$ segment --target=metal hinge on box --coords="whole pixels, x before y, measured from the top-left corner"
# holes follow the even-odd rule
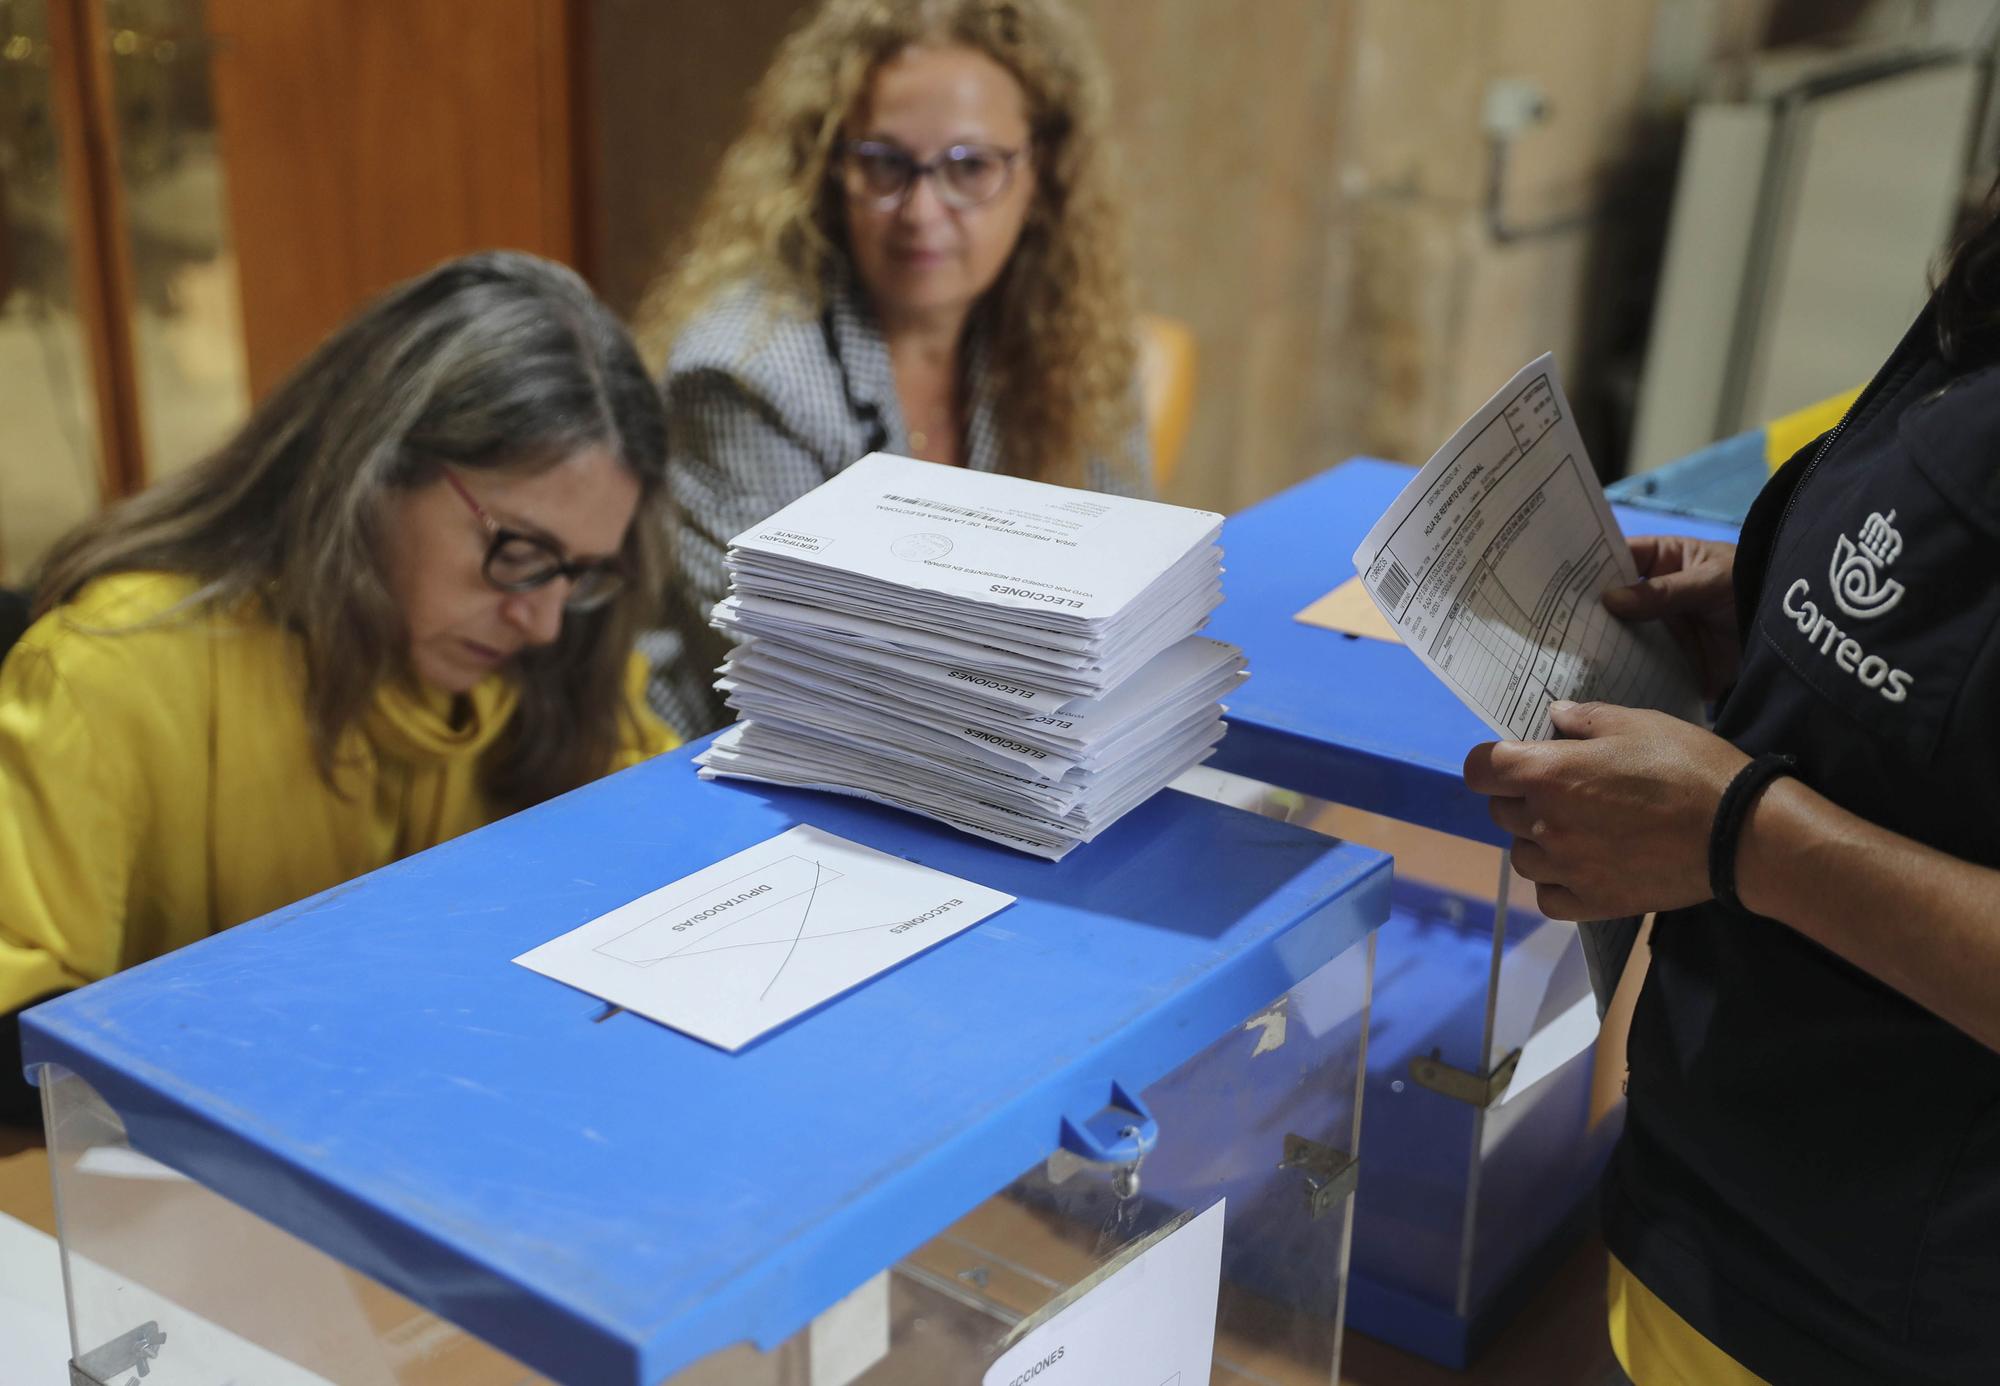
[[[151,1362],[158,1356],[167,1336],[156,1321],[149,1321],[69,1362],[71,1386],[129,1386],[129,1382],[137,1378],[124,1378],[123,1373],[136,1370],[137,1377],[149,1376]]]
[[[1358,1158],[1342,1150],[1293,1134],[1284,1137],[1284,1156],[1278,1168],[1295,1168],[1304,1171],[1307,1196],[1307,1207],[1315,1220],[1338,1208],[1354,1190],[1358,1181]]]
[[[1420,1085],[1448,1097],[1482,1109],[1491,1106],[1509,1086],[1523,1051],[1517,1048],[1504,1057],[1490,1072],[1482,1074],[1457,1068],[1442,1061],[1439,1050],[1434,1049],[1428,1057],[1413,1058],[1410,1062],[1412,1079]]]

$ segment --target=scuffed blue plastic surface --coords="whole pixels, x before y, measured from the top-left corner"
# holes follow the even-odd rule
[[[1320,474],[1226,521],[1223,531],[1228,598],[1211,623],[1209,634],[1247,650],[1252,677],[1229,697],[1229,732],[1210,764],[1216,768],[1419,825],[1494,844],[1503,841],[1481,798],[1465,790],[1460,773],[1467,750],[1495,737],[1413,653],[1399,645],[1310,626],[1293,619],[1298,612],[1355,574],[1351,554],[1414,474],[1410,467],[1358,458]],[[1733,528],[1658,513],[1615,508],[1626,535],[1673,533],[1734,540]]]
[[[1413,882],[1397,881],[1393,918],[1378,936],[1363,1140],[1347,1310],[1347,1325],[1452,1367],[1462,1367],[1514,1310],[1580,1226],[1617,1125],[1587,1129],[1591,1054],[1578,1055],[1551,1077],[1531,1120],[1516,1123],[1482,1161],[1469,1302],[1461,1314],[1456,1299],[1464,1213],[1472,1192],[1474,1109],[1411,1083],[1408,1060],[1437,1048],[1445,1061],[1470,1070],[1479,1065],[1491,946],[1491,902],[1451,898]],[[1481,797],[1466,791],[1460,773],[1468,749],[1495,736],[1407,648],[1300,623],[1295,614],[1353,575],[1352,552],[1414,474],[1409,466],[1355,458],[1229,519],[1223,530],[1228,597],[1210,632],[1247,649],[1253,676],[1230,698],[1230,732],[1211,765],[1267,783],[1492,845],[1504,842]],[[1673,533],[1733,541],[1734,526],[1613,505],[1625,534]],[[1510,911],[1508,953],[1540,922],[1529,910]],[[1282,1274],[1274,1272],[1264,1292],[1287,1299]]]
[[[1764,429],[1757,429],[1722,440],[1658,468],[1620,480],[1606,489],[1613,502],[1646,510],[1739,527],[1770,476]]]
[[[1412,1082],[1409,1061],[1438,1049],[1447,1063],[1477,1067],[1491,948],[1492,904],[1402,878],[1393,884],[1391,917],[1377,934],[1363,1105],[1365,1116],[1346,1294],[1347,1327],[1454,1368],[1464,1368],[1574,1242],[1617,1130],[1616,1121],[1587,1126],[1593,1056],[1581,1053],[1535,1084],[1529,1119],[1511,1121],[1482,1159],[1466,1312],[1457,1309],[1476,1112]],[[1314,1032],[1295,1024],[1281,1049],[1232,1074],[1234,1122],[1212,1107],[1214,1084],[1184,1069],[1148,1091],[1163,1126],[1199,1124],[1225,1132],[1254,1112],[1261,1140],[1292,1126],[1266,1120],[1267,1113],[1304,1125],[1298,1073],[1354,1063],[1358,1048],[1344,1031]],[[1231,1244],[1224,1253],[1227,1279],[1268,1299],[1330,1320],[1341,1306],[1331,1284],[1286,1238],[1297,1222],[1296,1189],[1231,1189]],[[1209,1176],[1208,1151],[1182,1147],[1148,1163],[1146,1187],[1168,1213],[1186,1203],[1180,1185],[1200,1185]],[[1509,910],[1507,956],[1548,924],[1532,910]]]
[[[1618,1127],[1612,1120],[1591,1129],[1589,1111],[1594,1054],[1586,1049],[1508,1100],[1525,1104],[1502,1124],[1489,1112],[1484,1152],[1475,1156],[1475,1108],[1427,1090],[1411,1080],[1410,1060],[1438,1050],[1445,1061],[1470,1071],[1478,1069],[1491,953],[1493,903],[1400,879],[1393,888],[1391,919],[1378,934],[1365,1109],[1364,1172],[1356,1201],[1348,1322],[1353,1328],[1454,1368],[1463,1368],[1539,1282],[1551,1251],[1564,1251],[1587,1212]],[[1549,924],[1533,909],[1509,909],[1503,970],[1518,967],[1516,950]],[[1475,1162],[1479,1168],[1474,1233],[1468,1249],[1463,1230]],[[1456,1290],[1467,1250],[1472,1257],[1464,1313],[1459,1312]]]
[[[1064,1118],[1084,1122],[1107,1103],[1115,1082],[1136,1093],[1351,946],[1387,917],[1389,876],[1383,855],[1170,791],[1064,862],[1053,865],[970,839],[915,817],[834,796],[699,782],[685,749],[33,1010],[23,1019],[26,1059],[76,1070],[124,1117],[131,1143],[557,1379],[644,1385],[737,1340],[771,1346],[1050,1153]],[[600,1002],[509,962],[516,954],[800,821],[1019,896],[1018,904],[732,1056]]]

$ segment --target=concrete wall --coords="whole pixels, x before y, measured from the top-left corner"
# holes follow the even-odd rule
[[[1350,0],[1346,3],[1241,5],[1085,0],[1108,44],[1142,228],[1137,254],[1146,305],[1192,321],[1203,351],[1200,400],[1176,498],[1232,510],[1357,452],[1419,462],[1518,365],[1545,348],[1556,351],[1580,404],[1592,397],[1593,283],[1602,273],[1606,219],[1590,214],[1640,148],[1658,4],[1653,0]],[[1504,185],[1503,217],[1517,224],[1582,218],[1556,232],[1498,245],[1484,225],[1488,153],[1480,118],[1489,84],[1504,77],[1532,81],[1546,94],[1547,118],[1518,139]]]

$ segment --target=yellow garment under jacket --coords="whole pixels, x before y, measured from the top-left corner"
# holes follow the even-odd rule
[[[1648,1289],[1616,1257],[1609,1257],[1607,1303],[1610,1338],[1615,1356],[1634,1386],[1769,1386],[1764,1381],[1714,1345]]]
[[[493,674],[460,700],[388,686],[342,744],[339,795],[318,774],[303,708],[303,661],[296,640],[255,612],[175,611],[194,586],[178,574],[142,573],[101,578],[32,627],[0,666],[0,1014],[57,990],[80,986],[464,833],[497,817],[478,788],[481,758],[511,717],[516,695],[505,677]],[[633,764],[678,743],[643,704],[644,671],[636,657],[628,686],[640,732],[606,771]]]

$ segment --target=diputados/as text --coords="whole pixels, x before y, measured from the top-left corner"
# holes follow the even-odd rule
[[[770,891],[772,887],[768,884],[761,884],[730,898],[726,899],[671,926],[674,932],[683,931],[697,923],[703,922],[729,909]]]

